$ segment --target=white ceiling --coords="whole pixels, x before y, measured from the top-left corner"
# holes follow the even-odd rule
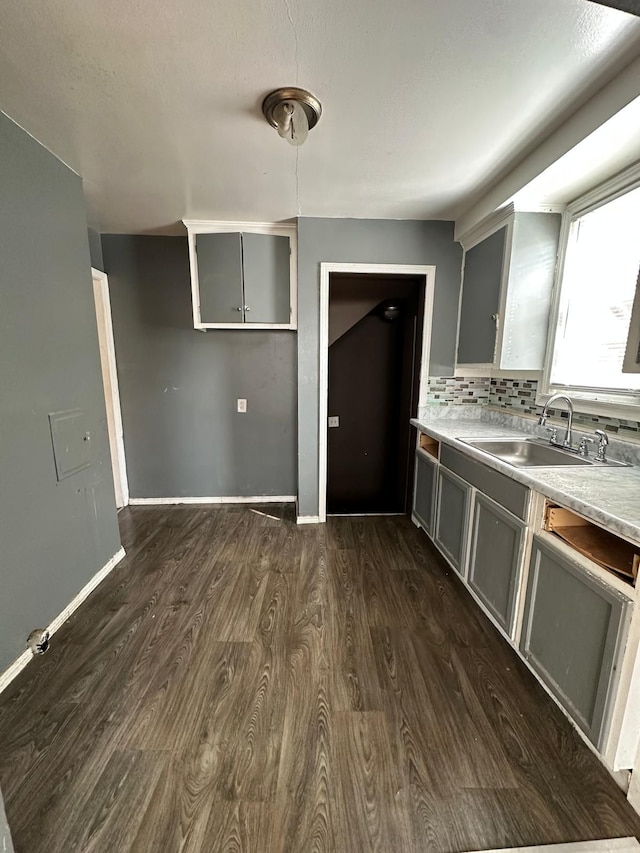
[[[273,221],[297,215],[408,218],[454,218],[507,162],[521,156],[531,141],[640,50],[640,19],[584,0],[303,0],[109,0],[37,0],[4,0],[0,6],[0,108],[84,177],[91,223],[104,231],[139,232],[168,229],[182,218]],[[260,102],[270,88],[296,84],[310,89],[323,101],[323,118],[299,152],[290,147],[261,119]]]

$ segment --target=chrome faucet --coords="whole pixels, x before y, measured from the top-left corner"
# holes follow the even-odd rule
[[[606,461],[606,449],[609,443],[608,435],[602,430],[596,428],[595,433],[598,437],[598,447],[596,457],[597,461],[604,462]]]
[[[572,443],[572,432],[573,404],[570,398],[563,394],[555,394],[549,398],[544,407],[539,419],[539,425],[545,426],[548,416],[548,410],[551,404],[557,400],[562,399],[566,402],[568,411],[568,422],[563,443],[557,441],[553,430],[550,441],[551,444],[557,444],[563,448],[573,450]]]

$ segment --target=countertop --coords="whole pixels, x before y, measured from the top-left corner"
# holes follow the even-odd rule
[[[438,417],[431,419],[412,419],[411,423],[421,431],[523,484],[601,525],[640,545],[640,467],[606,467],[517,468],[465,443],[462,438],[485,438],[505,436],[529,438],[530,434],[518,429],[479,419],[461,419]]]

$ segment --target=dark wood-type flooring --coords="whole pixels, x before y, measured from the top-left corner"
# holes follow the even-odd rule
[[[48,655],[35,659],[0,698],[0,780],[17,853],[222,851],[268,853],[459,851],[640,834],[640,822],[622,793],[417,529],[405,518],[332,519],[324,526],[295,527],[290,509],[282,507],[130,508],[119,514],[127,557],[57,634]]]

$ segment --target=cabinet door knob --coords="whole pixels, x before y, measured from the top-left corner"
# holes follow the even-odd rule
[[[242,307],[238,307],[236,310],[239,312],[242,312],[243,310],[243,308]]]
[[[244,308],[245,312],[246,312],[250,311],[250,307],[247,305],[245,305]]]

